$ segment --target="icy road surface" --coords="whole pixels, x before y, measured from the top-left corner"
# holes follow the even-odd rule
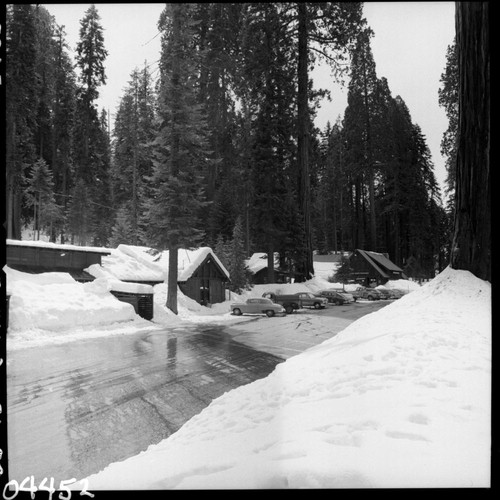
[[[85,340],[80,342],[16,351],[8,363],[8,430],[9,478],[20,481],[34,474],[36,485],[45,477],[54,477],[57,485],[62,480],[85,476],[100,470],[110,463],[135,455],[172,434],[213,400],[227,391],[268,375],[282,359],[240,344],[215,327],[196,327],[181,329]]]

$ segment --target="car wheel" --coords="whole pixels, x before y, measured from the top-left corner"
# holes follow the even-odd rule
[[[368,300],[373,301],[374,299],[374,297],[370,295],[368,296]]]
[[[273,317],[275,314],[276,313],[272,310],[268,310],[267,309],[266,314],[269,317]]]
[[[290,314],[293,313],[294,309],[291,305],[287,305],[285,308],[285,310],[286,314]]]
[[[235,308],[234,310],[233,308],[233,314],[238,316],[242,314],[240,309],[239,308]]]
[[[321,304],[316,302],[315,304],[314,302],[314,307],[315,309],[319,309],[321,308]]]

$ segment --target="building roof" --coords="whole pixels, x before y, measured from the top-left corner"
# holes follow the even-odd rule
[[[403,270],[396,265],[385,256],[384,254],[376,252],[357,249],[355,250],[366,259],[383,277],[390,278],[386,271],[398,272],[404,274]]]
[[[81,246],[68,244],[59,244],[50,242],[42,241],[21,240],[7,239],[5,243],[9,246],[21,246],[28,247],[43,248],[50,249],[58,251],[63,250],[67,251],[86,252],[96,253],[105,255],[109,255],[112,251],[111,249],[100,247]]]
[[[249,271],[253,274],[255,274],[262,270],[268,268],[268,260],[267,253],[258,252],[253,254],[250,258],[245,261],[245,263]],[[275,252],[274,259],[274,267],[276,270],[279,266],[279,254]]]
[[[110,255],[102,258],[102,264],[90,266],[87,270],[96,277],[110,276],[123,280],[157,282],[164,282],[168,277],[169,250],[158,252],[148,247],[128,245],[121,245],[112,250]],[[194,250],[178,249],[178,281],[183,282],[188,280],[209,255],[229,280],[229,273],[217,257],[209,247],[202,247]]]
[[[313,262],[337,263],[340,263],[343,255],[339,253],[335,253],[337,254],[326,254],[328,255],[314,254],[313,257]],[[344,256],[348,257],[351,254],[345,251]]]

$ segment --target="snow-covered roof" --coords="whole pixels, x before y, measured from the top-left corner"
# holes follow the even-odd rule
[[[148,247],[128,245],[123,244],[112,250],[109,256],[103,257],[101,266],[104,271],[121,280],[142,281],[165,281],[168,277],[169,250],[158,252]],[[207,257],[211,256],[229,280],[230,275],[210,247],[201,247],[194,250],[178,249],[178,282],[187,281]],[[87,271],[97,277],[98,272],[94,266],[90,266]]]
[[[326,280],[334,275],[337,271],[340,265],[340,262],[324,261],[314,261],[313,264],[314,272],[314,276],[319,277],[326,279]]]
[[[267,253],[259,252],[253,254],[250,258],[245,261],[245,263],[249,271],[253,274],[257,273],[263,269],[267,268],[268,264],[268,258]],[[275,269],[279,267],[279,254],[275,252],[274,259],[274,263]]]
[[[110,254],[111,250],[107,248],[99,247],[82,246],[67,244],[60,244],[44,241],[17,240],[11,239],[6,240],[7,245],[16,246],[21,246],[43,248],[58,250],[89,252],[105,254]]]

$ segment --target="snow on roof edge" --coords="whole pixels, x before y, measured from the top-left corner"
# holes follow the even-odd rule
[[[22,240],[6,239],[6,245],[19,246],[36,247],[72,251],[78,251],[91,252],[105,254],[111,254],[111,249],[100,247],[81,246],[68,244],[60,244],[51,242],[41,241]]]

